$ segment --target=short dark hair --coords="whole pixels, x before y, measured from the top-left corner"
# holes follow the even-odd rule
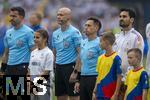
[[[97,24],[98,26],[98,32],[100,30],[102,25],[101,26],[101,21],[96,17],[90,17],[86,20],[92,20],[96,26]]]
[[[21,7],[14,7],[10,8],[10,11],[17,11],[20,16],[23,16],[24,19],[25,15],[25,10]]]
[[[109,41],[110,44],[113,45],[115,41],[115,39],[116,39],[114,34],[110,31],[106,32],[101,36],[101,38],[106,40]]]
[[[133,49],[129,49],[127,52],[127,54],[131,52],[134,52],[136,55],[138,59],[139,57],[140,62],[142,58],[142,51],[138,48],[131,48]]]
[[[47,43],[48,43],[49,35],[48,36],[48,31],[44,29],[40,29],[35,32],[41,33],[39,34],[45,39],[47,39]]]
[[[134,10],[130,8],[122,8],[121,7],[120,12],[125,11],[129,13],[130,18],[135,18],[136,16],[136,14]]]

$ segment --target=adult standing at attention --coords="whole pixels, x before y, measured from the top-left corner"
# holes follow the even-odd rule
[[[134,25],[136,15],[134,11],[132,9],[126,8],[122,8],[120,11],[119,23],[121,28],[121,32],[118,34],[116,34],[116,40],[114,44],[114,47],[113,47],[116,52],[118,52],[118,55],[121,57],[122,61],[121,67],[122,71],[122,76],[123,76],[122,80],[124,83],[126,75],[129,70],[133,68],[133,66],[129,66],[129,65],[127,57],[127,51],[130,49],[135,48],[139,48],[142,52],[142,59],[143,57],[144,43],[142,35],[137,31],[133,28],[133,23]],[[120,91],[120,97],[118,98],[123,99],[125,92],[124,85],[122,84]],[[142,63],[142,60],[141,61]]]
[[[10,21],[12,25],[12,28],[8,29],[4,38],[4,42],[5,48],[4,53],[2,59],[2,66],[3,68],[6,67],[5,73],[6,75],[10,75],[12,76],[16,75],[14,80],[16,82],[18,82],[18,78],[17,80],[16,77],[23,76],[21,75],[25,76],[27,73],[27,68],[29,63],[30,55],[31,52],[34,48],[34,37],[33,30],[24,24],[23,23],[24,18],[25,16],[25,12],[23,8],[19,7],[12,7],[10,10]]]
[[[101,23],[98,18],[94,17],[89,17],[85,23],[84,30],[86,34],[87,38],[83,40],[82,40],[80,48],[81,48],[80,52],[80,56],[81,64],[79,65],[81,70],[80,88],[80,100],[92,100],[93,89],[94,89],[96,81],[96,78],[98,74],[96,71],[96,66],[98,57],[103,53],[103,51],[100,47],[100,39],[97,35],[101,27]],[[78,83],[79,85],[78,81],[75,86],[75,89],[78,93]]]
[[[53,52],[55,56],[55,62],[56,66],[55,73],[55,95],[57,96],[57,100],[67,100],[67,99],[69,95],[70,100],[78,100],[79,96],[78,95],[80,94],[72,92],[74,91],[74,83],[69,83],[69,79],[72,72],[73,72],[75,65],[76,67],[76,62],[78,55],[80,51],[80,48],[81,34],[78,29],[71,25],[71,11],[69,8],[65,7],[61,8],[60,8],[57,13],[57,21],[60,26],[57,30],[53,32],[52,40]]]
[[[121,65],[123,74],[124,76],[129,68],[127,67],[129,66],[127,58],[127,51],[132,48],[139,48],[142,52],[143,55],[144,45],[144,43],[143,38],[140,33],[133,28],[133,23],[134,25],[136,15],[134,11],[130,9],[126,8],[124,8],[120,10],[120,14],[119,23],[122,31],[118,34],[116,34],[116,41],[114,45],[115,52],[116,51],[117,51],[119,56],[121,57],[122,61],[122,65]]]

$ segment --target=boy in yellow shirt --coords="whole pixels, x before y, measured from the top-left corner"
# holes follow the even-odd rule
[[[137,48],[132,48],[134,49],[131,49],[127,52],[128,60],[130,66],[133,66],[133,69],[132,69],[128,72],[126,77],[125,84],[127,87],[124,100],[149,100],[147,99],[149,84],[148,75],[144,68],[145,67],[142,67],[140,63],[142,58],[142,54],[141,50]]]
[[[112,46],[114,44],[115,40],[115,36],[111,32],[107,32],[102,36],[100,40],[100,44],[101,48],[105,50],[106,51],[104,55],[99,56],[97,64],[97,68],[96,69],[98,73],[97,81],[95,87],[93,91],[93,100],[116,100],[118,99],[119,91],[121,83],[121,75],[122,71],[120,67],[121,65],[121,59],[117,54],[117,53],[113,51]]]

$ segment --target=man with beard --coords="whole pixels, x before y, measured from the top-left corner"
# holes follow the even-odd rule
[[[2,58],[2,62],[1,66],[4,72],[5,71],[5,76],[10,76],[12,80],[12,83],[18,83],[18,78],[19,76],[23,76],[26,77],[28,64],[29,63],[30,55],[31,52],[34,48],[34,37],[33,30],[24,24],[23,23],[24,18],[25,16],[25,12],[23,8],[19,7],[12,7],[10,10],[10,15],[9,13],[10,19],[10,23],[12,24],[12,28],[8,29],[4,38],[4,42],[5,48],[4,53]],[[10,93],[6,94],[12,95],[20,95],[17,92],[19,91],[19,90],[14,94],[14,91]],[[13,97],[15,97],[14,99],[16,100],[16,96]],[[6,71],[5,69],[4,67],[6,67]],[[11,95],[11,99],[13,99],[12,97]],[[9,97],[8,100],[10,99]],[[24,91],[26,92],[28,91]],[[25,94],[27,93],[23,93]],[[24,99],[26,99],[25,97]]]
[[[116,34],[116,40],[113,47],[116,52],[118,52],[118,55],[121,57],[122,61],[122,66],[121,64],[123,79],[122,77],[122,81],[124,81],[128,70],[132,68],[132,66],[129,66],[127,58],[127,51],[130,49],[134,48],[138,48],[142,51],[142,55],[143,57],[144,43],[143,38],[140,33],[133,28],[133,24],[136,16],[135,12],[133,10],[126,8],[124,8],[120,10],[120,16],[119,21],[122,32],[121,30],[120,34]],[[122,85],[121,87],[121,91],[120,95],[122,95],[120,99],[122,99],[122,98],[124,94],[124,89]]]
[[[137,31],[133,28],[133,24],[135,19],[135,15],[136,16],[134,11],[130,9],[124,8],[126,9],[121,9],[120,12],[120,16],[119,21],[122,32],[121,30],[120,34],[116,34],[116,41],[114,45],[114,48],[118,53],[122,60],[122,68],[124,76],[126,72],[127,72],[129,64],[128,65],[127,56],[127,51],[132,48],[139,48],[142,52],[143,54],[144,44],[144,43],[142,35]]]

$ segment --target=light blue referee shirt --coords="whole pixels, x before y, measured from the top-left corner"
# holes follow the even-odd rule
[[[6,32],[6,34],[4,38],[4,42],[5,48],[8,48],[9,49],[8,60],[7,64],[10,65],[14,65],[24,63],[29,63],[30,55],[30,51],[31,53],[30,48],[32,48],[34,45],[34,34],[32,29],[25,25],[22,25],[19,29],[15,29],[14,27],[10,29]]]
[[[79,47],[80,47],[80,43],[82,38],[81,34],[78,29],[77,29],[71,25],[70,25],[67,30],[66,30],[62,32],[61,29],[62,28],[60,28],[53,32],[52,41],[52,46],[56,51],[56,64],[68,64],[76,61],[77,57],[77,52],[76,48]]]
[[[87,38],[83,40],[82,39],[81,45],[81,49],[80,47],[81,51],[80,54],[81,64],[82,62],[81,71],[81,75],[97,75],[96,68],[97,60],[100,55],[104,53],[104,51],[100,48],[99,44],[100,46],[100,40],[98,36],[97,38],[96,38],[93,40],[88,40],[88,38]]]

